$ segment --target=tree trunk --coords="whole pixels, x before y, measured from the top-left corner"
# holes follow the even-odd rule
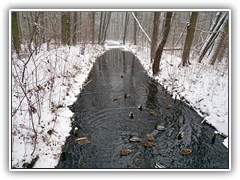
[[[82,12],[79,12],[79,40],[78,40],[81,45],[82,41],[82,37],[83,33],[82,34],[83,29],[82,24]]]
[[[133,31],[134,35],[133,34],[134,37],[134,45],[138,44],[137,43],[137,23],[138,22],[134,21],[134,31],[133,29],[134,33]],[[137,18],[137,12],[134,12],[134,14]]]
[[[209,37],[216,26],[222,14],[222,12],[217,12],[217,13],[212,25],[211,25],[209,34],[208,35]]]
[[[41,12],[40,13],[39,19],[40,17],[39,21],[40,25],[39,31],[39,35],[40,45],[45,42],[46,42],[45,29],[42,27],[46,27],[45,26],[44,18],[45,20],[44,15],[44,14],[45,13]]]
[[[200,54],[198,58],[198,61],[200,64],[204,56],[207,52],[209,48],[213,42],[216,38],[217,37],[217,33],[219,29],[223,23],[225,18],[226,18],[227,13],[225,13],[219,20],[212,33],[207,37],[205,42],[202,48],[201,49]]]
[[[127,12],[126,11],[125,19],[125,23],[123,37],[123,44],[125,44],[127,31],[128,21],[129,17],[129,13]]]
[[[222,62],[223,59],[226,55],[228,58],[228,37],[229,37],[227,33],[223,41],[223,45],[222,43],[221,48],[218,56],[217,59],[219,62]]]
[[[195,29],[198,15],[198,12],[192,12],[191,14],[190,21],[187,27],[187,33],[182,56],[182,65],[185,66],[187,65],[185,64],[190,64],[189,62],[189,58],[190,50],[194,36]]]
[[[73,24],[72,39],[72,43],[74,47],[77,43],[77,20],[78,12],[73,12]]]
[[[157,51],[156,51],[154,60],[152,68],[153,72],[153,75],[156,75],[159,71],[159,67],[162,54],[163,48],[166,42],[170,29],[171,18],[173,13],[174,12],[168,12],[167,11],[166,16],[164,24],[162,37],[158,46]]]
[[[107,30],[108,28],[111,16],[111,12],[108,12],[108,14],[106,14],[106,16],[103,29],[104,29],[103,34],[103,35],[102,39],[101,44],[105,44],[104,43],[106,39]]]
[[[209,56],[209,61],[211,65],[214,65],[216,61],[218,56],[220,53],[221,48],[228,31],[228,17],[226,17],[224,22],[220,28],[219,31],[219,33],[216,39],[212,50]]]
[[[102,24],[103,20],[103,12],[101,12],[100,19],[99,33],[98,38],[98,44],[102,43],[101,42],[102,36],[102,26],[103,22]]]
[[[70,45],[70,13],[68,12],[63,12],[62,15],[61,23],[62,27],[62,37],[61,35],[62,40],[62,44],[64,45],[68,44],[66,45]]]
[[[17,12],[12,12],[12,31],[13,45],[15,50],[18,55],[19,55],[20,51],[20,43],[21,45],[20,39],[18,25]]]
[[[158,34],[159,30],[160,18],[159,20],[160,16],[160,12],[154,12],[154,17],[153,32],[152,36],[151,51],[151,63],[153,60],[157,44]]]
[[[94,44],[95,40],[95,12],[92,12],[92,44]]]

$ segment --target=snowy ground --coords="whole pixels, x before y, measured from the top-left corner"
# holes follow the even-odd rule
[[[67,46],[56,48],[48,52],[44,46],[39,54],[33,56],[26,67],[25,76],[26,84],[22,83],[22,87],[27,93],[28,101],[21,89],[21,79],[17,79],[23,74],[23,63],[15,57],[13,57],[12,66],[12,74],[16,75],[12,80],[12,112],[15,113],[12,117],[12,152],[12,165],[15,167],[22,167],[31,162],[35,157],[39,157],[35,164],[34,168],[52,168],[56,165],[61,154],[61,148],[69,134],[71,127],[72,113],[67,106],[75,102],[81,90],[88,82],[85,82],[96,58],[102,54],[107,50],[113,48],[119,48],[126,51],[130,51],[136,55],[146,70],[149,76],[154,78],[161,84],[176,98],[186,102],[194,108],[204,119],[208,123],[214,126],[221,133],[228,136],[228,73],[226,65],[218,68],[203,63],[199,64],[194,63],[188,67],[178,67],[180,59],[165,53],[163,55],[160,67],[161,73],[154,77],[151,72],[151,64],[149,58],[150,49],[128,44],[124,46],[115,41],[109,41],[103,48],[97,45],[87,45],[82,56],[82,51],[80,46],[72,47]],[[37,133],[37,138],[33,130],[31,118],[33,120],[34,126]],[[228,139],[226,138],[223,144],[228,145]],[[34,150],[35,138],[36,140],[36,147]]]
[[[69,110],[67,106],[75,102],[79,93],[83,87],[93,64],[97,57],[104,53],[103,48],[97,45],[87,45],[82,56],[81,53],[81,46],[71,47],[67,46],[56,48],[48,52],[44,46],[42,51],[31,59],[28,64],[25,72],[26,82],[26,85],[22,87],[25,88],[30,101],[27,101],[20,87],[21,80],[13,78],[12,81],[12,110],[14,114],[12,117],[12,162],[13,167],[22,167],[31,162],[35,157],[40,156],[33,168],[52,168],[56,165],[61,154],[61,148],[69,134],[71,127],[71,116],[74,114]],[[16,75],[16,78],[21,76],[23,67],[23,63],[15,57],[12,63],[12,74]],[[32,117],[37,135],[37,139],[33,130],[29,111],[29,107],[31,107]],[[34,148],[35,137],[36,139],[36,147],[34,151]],[[22,101],[20,108],[18,108],[21,101]]]

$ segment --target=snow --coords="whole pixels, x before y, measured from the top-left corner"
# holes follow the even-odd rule
[[[160,73],[154,77],[152,74],[152,65],[149,57],[151,48],[136,46],[128,43],[124,45],[116,41],[107,41],[103,47],[89,44],[84,47],[80,45],[74,46],[68,46],[52,47],[49,52],[45,43],[41,48],[41,51],[30,60],[26,67],[25,75],[27,84],[25,86],[29,93],[30,103],[35,109],[32,109],[32,118],[29,114],[29,101],[25,98],[20,86],[22,71],[27,58],[23,61],[19,60],[14,54],[12,62],[12,74],[16,76],[12,80],[12,111],[16,113],[12,117],[12,167],[23,167],[25,163],[30,163],[34,157],[40,156],[33,168],[53,168],[57,165],[61,152],[61,148],[64,144],[72,128],[71,123],[73,114],[67,106],[72,104],[76,101],[77,96],[88,82],[86,80],[93,65],[97,57],[101,56],[106,50],[117,48],[125,51],[129,51],[136,55],[150,77],[154,78],[176,98],[181,100],[187,103],[191,106],[204,118],[203,123],[208,123],[215,127],[223,136],[228,136],[228,72],[224,64],[217,68],[206,63],[197,64],[193,61],[191,65],[187,67],[180,67],[181,59],[170,54],[163,53],[160,65]],[[32,128],[31,117],[33,120],[34,126],[37,133],[37,138]],[[228,137],[222,143],[228,148]],[[34,141],[36,137],[36,148],[34,151]]]
[[[36,110],[36,112],[32,114],[35,128],[37,133],[36,144],[36,148],[34,151],[35,134],[32,127],[31,120],[28,111],[28,100],[24,99],[20,107],[12,117],[12,167],[23,167],[25,163],[30,163],[34,157],[40,156],[33,168],[53,168],[57,165],[61,152],[61,148],[69,134],[71,128],[71,118],[73,114],[67,106],[75,102],[78,94],[79,94],[97,57],[104,53],[103,48],[97,45],[87,45],[84,50],[84,55],[80,54],[82,46],[71,47],[67,46],[63,46],[48,52],[45,45],[43,45],[40,52],[31,59],[27,65],[25,76],[27,84],[26,88],[31,94],[28,96],[32,105]],[[12,108],[14,113],[24,95],[20,88],[20,81],[13,79],[12,90]],[[17,77],[22,74],[23,64],[15,55],[12,64],[12,73]],[[40,103],[36,103],[38,99]]]

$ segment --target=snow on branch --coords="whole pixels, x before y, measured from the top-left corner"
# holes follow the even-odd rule
[[[149,41],[150,43],[151,41],[151,40],[147,34],[142,27],[140,23],[132,11],[131,13],[132,15],[138,24],[140,28],[145,35]]]

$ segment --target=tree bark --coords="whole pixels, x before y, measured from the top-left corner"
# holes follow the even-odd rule
[[[216,61],[218,56],[220,53],[221,48],[228,31],[228,17],[226,17],[223,24],[222,25],[219,30],[219,33],[216,39],[212,50],[209,56],[209,61],[211,65],[214,65]]]
[[[72,39],[72,43],[74,47],[77,43],[77,20],[78,12],[73,12],[73,24]]]
[[[98,38],[98,44],[102,43],[101,42],[102,36],[102,26],[103,22],[102,24],[103,20],[103,12],[101,12],[100,19],[99,33]]]
[[[187,33],[185,41],[184,48],[182,56],[182,65],[185,66],[187,65],[185,64],[190,64],[189,62],[189,58],[190,50],[194,36],[195,29],[198,15],[198,12],[192,12],[190,17],[190,21],[187,27]]]
[[[211,25],[209,34],[208,35],[209,37],[216,26],[222,14],[222,12],[217,12],[217,13],[212,25]]]
[[[153,60],[157,44],[159,28],[160,21],[159,17],[160,19],[160,12],[154,12],[154,17],[153,32],[152,36],[151,51],[151,63]]]
[[[62,15],[61,23],[62,27],[62,34],[61,39],[62,37],[62,44],[65,45],[70,45],[70,13],[68,12],[63,12]]]
[[[21,42],[20,41],[19,30],[18,25],[17,12],[12,12],[12,18],[11,16],[12,22],[12,31],[13,45],[15,50],[18,55],[19,55],[20,51],[20,46]]]
[[[125,19],[125,23],[123,37],[123,44],[125,44],[127,31],[128,21],[129,17],[129,13],[127,12],[126,11]]]
[[[106,14],[106,17],[104,23],[104,28],[103,26],[104,29],[102,39],[101,44],[105,44],[104,43],[106,39],[107,30],[108,28],[111,16],[111,12],[108,12],[108,14]]]
[[[92,12],[92,44],[94,44],[95,40],[95,12]]]
[[[173,13],[174,12],[168,12],[167,11],[165,20],[164,24],[162,37],[158,46],[157,51],[156,51],[154,60],[152,68],[153,74],[154,75],[156,75],[159,71],[159,67],[162,54],[163,49],[167,39],[170,29],[171,18]]]
[[[134,35],[133,34],[134,37],[134,45],[138,44],[137,43],[137,23],[138,22],[134,21],[134,31],[133,29],[134,33],[133,31]],[[134,12],[135,17],[137,17],[137,12]]]

